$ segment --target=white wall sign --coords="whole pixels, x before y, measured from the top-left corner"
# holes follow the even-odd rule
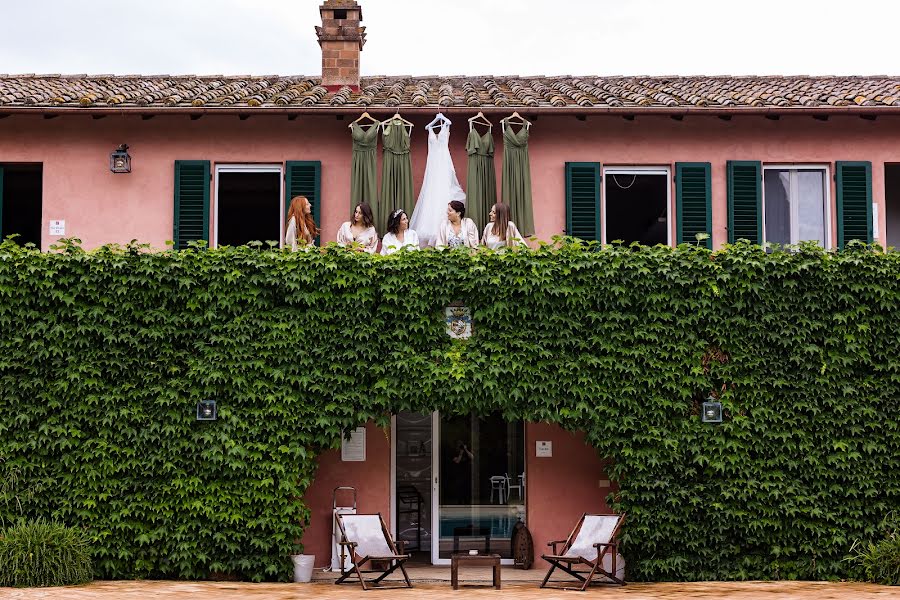
[[[366,459],[366,432],[365,427],[359,427],[350,433],[349,438],[345,437],[342,441],[341,452],[341,460],[345,462],[364,462]]]
[[[536,457],[552,457],[552,441],[536,441]]]
[[[65,220],[51,220],[49,223],[49,235],[54,236],[65,236]]]

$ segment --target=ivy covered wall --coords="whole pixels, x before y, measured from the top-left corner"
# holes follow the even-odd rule
[[[614,461],[610,474],[620,487],[612,505],[628,514],[624,538],[631,579],[830,578],[848,576],[851,566],[842,560],[855,540],[875,538],[880,520],[900,506],[900,256],[858,247],[832,254],[812,248],[770,253],[743,243],[712,253],[696,246],[602,249],[573,243],[520,252],[422,252],[380,258],[336,249],[295,254],[249,248],[150,253],[137,246],[84,252],[73,245],[45,254],[4,243],[0,248],[0,474],[15,485],[0,486],[0,517],[42,516],[89,528],[100,576],[201,578],[222,572],[250,579],[287,579],[308,512],[301,498],[314,477],[316,453],[339,444],[340,432],[373,419],[382,423],[396,410],[501,411],[509,418],[549,422],[583,432],[601,455]],[[445,333],[443,308],[459,300],[474,310],[474,337],[452,342]],[[698,405],[712,393],[725,404],[724,424],[701,424]],[[214,424],[195,421],[196,401],[216,398],[220,417]]]

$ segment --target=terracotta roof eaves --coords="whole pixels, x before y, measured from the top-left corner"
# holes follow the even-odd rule
[[[629,106],[619,107],[597,106],[545,106],[531,107],[511,104],[505,107],[489,106],[414,106],[410,105],[388,106],[257,106],[194,107],[188,106],[151,106],[107,107],[89,106],[79,107],[49,106],[0,106],[0,115],[26,114],[71,115],[193,115],[356,115],[366,110],[371,113],[390,115],[399,111],[405,114],[470,114],[480,111],[486,114],[506,115],[516,110],[529,115],[580,115],[667,116],[694,115],[698,116],[741,115],[751,116],[780,115],[827,115],[842,114],[867,115],[900,115],[900,106],[866,106],[862,105],[799,107],[756,107],[722,106],[709,107],[691,106],[656,107]]]

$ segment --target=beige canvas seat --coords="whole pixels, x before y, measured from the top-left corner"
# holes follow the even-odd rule
[[[336,523],[340,532],[341,562],[342,568],[340,577],[336,580],[336,584],[347,583],[349,578],[356,574],[363,589],[368,590],[370,585],[377,585],[399,568],[405,580],[405,587],[412,587],[403,563],[411,557],[404,553],[402,541],[395,543],[390,535],[381,515],[377,514],[335,514]],[[345,569],[345,556],[352,562],[352,569]],[[378,576],[367,581],[363,576],[367,574],[378,574]]]
[[[596,575],[603,577],[595,583],[611,583],[624,585],[624,564],[617,550],[616,539],[625,515],[606,515],[584,514],[567,539],[547,543],[552,549],[552,553],[541,557],[552,565],[540,586],[546,587],[553,572],[558,568],[583,583],[578,587],[562,587],[562,589],[586,590]],[[557,550],[559,544],[563,544],[561,552]]]

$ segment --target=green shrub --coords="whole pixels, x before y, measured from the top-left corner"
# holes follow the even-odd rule
[[[885,534],[883,539],[866,543],[856,543],[853,548],[854,552],[848,558],[859,570],[857,576],[871,582],[886,585],[900,585],[900,523],[892,513],[886,517],[881,527]]]
[[[876,583],[887,585],[900,585],[900,536],[895,535],[889,538],[869,544],[858,552],[858,558],[864,571],[867,580]]]
[[[0,587],[39,587],[73,585],[89,582],[93,579],[93,574],[88,539],[82,531],[52,522],[38,520],[24,522],[0,531]]]

